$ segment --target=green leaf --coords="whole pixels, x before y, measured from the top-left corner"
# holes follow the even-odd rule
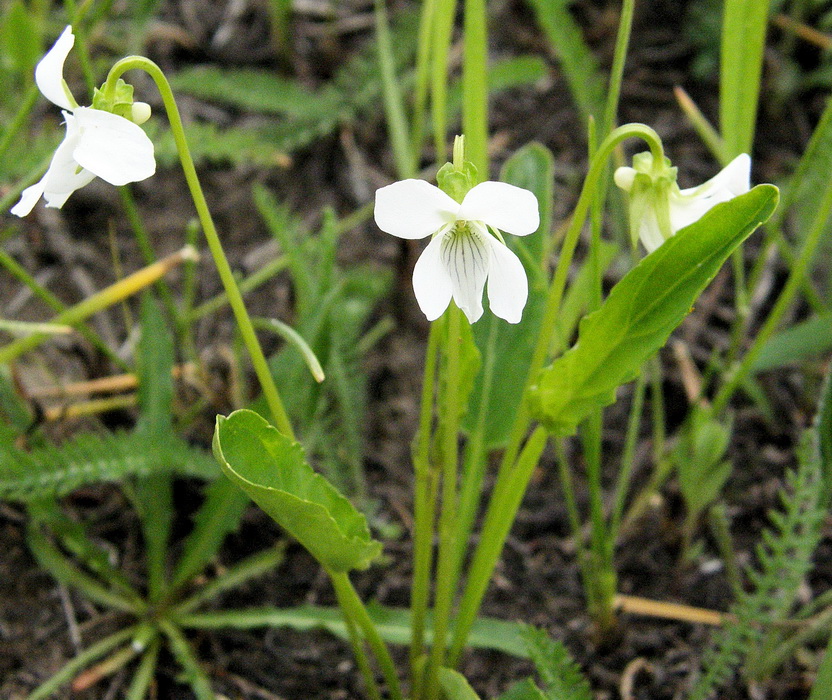
[[[831,636],[822,660],[818,669],[817,675],[808,700],[825,700],[827,694],[830,687],[832,687],[832,638]]]
[[[311,118],[322,112],[327,112],[337,107],[340,100],[337,94],[330,90],[315,92],[305,89],[296,81],[278,76],[274,71],[251,69],[231,69],[206,66],[200,66],[181,71],[172,77],[170,81],[174,91],[186,93],[202,99],[214,101],[253,112],[291,116],[297,118]]]
[[[322,628],[346,640],[348,635],[341,611],[337,608],[304,605],[291,608],[275,608],[271,607],[189,614],[177,616],[177,622],[184,627],[198,629],[214,629],[226,627],[249,629],[264,627],[287,627],[301,631]],[[495,650],[520,658],[529,658],[529,653],[521,636],[524,625],[482,616],[475,621],[468,639],[468,647]],[[409,645],[411,636],[411,611],[370,604],[368,612],[381,637],[389,644]],[[427,622],[426,639],[428,643],[432,638],[432,622],[429,615]]]
[[[689,510],[693,513],[699,513],[717,497],[731,472],[732,466],[730,462],[723,459],[727,451],[731,439],[732,429],[730,422],[726,425],[710,418],[704,409],[696,409],[686,423],[676,447],[673,451],[673,457],[678,471],[681,490]]]
[[[552,432],[561,435],[572,434],[579,423],[597,409],[615,402],[615,388],[637,376],[643,363],[665,343],[670,334],[689,312],[699,295],[734,249],[771,215],[778,202],[778,189],[770,185],[760,185],[748,193],[715,207],[697,222],[682,230],[645,258],[615,286],[600,309],[584,318],[580,325],[578,342],[552,365],[542,370],[530,393],[530,405],[534,416]]]
[[[829,174],[832,170],[832,98],[827,100],[825,109],[799,162],[784,191],[780,219],[788,212],[793,212],[796,219],[795,232],[808,232],[816,215],[829,184]]]
[[[8,69],[19,76],[30,76],[41,54],[41,39],[36,20],[32,12],[25,7],[24,3],[19,0],[15,0],[5,13],[0,30],[0,67]]]
[[[529,190],[536,195],[539,207],[540,225],[536,232],[530,236],[518,237],[509,237],[530,252],[534,261],[542,268],[545,263],[544,254],[546,247],[546,240],[552,228],[554,201],[554,180],[555,172],[554,157],[550,150],[540,143],[533,142],[516,151],[505,163],[501,171],[501,181]]]
[[[140,415],[136,429],[154,439],[171,433],[173,389],[172,369],[174,362],[174,341],[158,305],[150,294],[145,293],[142,298],[141,332],[136,360],[136,367],[139,383],[138,394],[140,410]]]
[[[789,328],[771,337],[764,345],[756,359],[753,366],[753,372],[761,372],[798,364],[808,359],[824,353],[832,347],[832,312],[808,319]]]
[[[440,668],[438,671],[439,682],[443,693],[446,700],[481,700],[476,693],[471,687],[466,678],[459,672],[449,668]]]
[[[84,485],[109,481],[121,481],[130,476],[144,476],[155,473],[164,472],[211,479],[219,475],[215,460],[202,450],[190,446],[184,440],[173,436],[148,450],[147,438],[136,433],[81,434],[57,447],[48,445],[26,452],[5,444],[0,451],[0,499],[30,501],[46,496],[60,496]]]
[[[302,448],[283,435],[256,413],[245,409],[233,412],[227,419],[218,415],[213,444],[214,453],[226,475],[243,490],[270,516],[293,536],[327,569],[338,572],[345,572],[351,569],[365,569],[381,552],[381,544],[371,538],[365,517],[322,476],[314,472],[305,461]]]
[[[750,151],[754,134],[770,2],[765,1],[753,2],[746,0],[725,0],[724,5],[720,65],[720,129],[728,158]]]
[[[237,530],[244,511],[249,502],[248,496],[226,480],[220,479],[206,487],[204,501],[194,517],[194,526],[184,543],[181,555],[172,578],[172,587],[178,587],[201,572],[211,559],[216,555],[227,535]]]
[[[604,112],[605,98],[605,82],[594,54],[584,40],[582,31],[573,18],[569,10],[570,0],[528,0],[528,4],[534,9],[538,23],[546,35],[556,56],[559,60],[574,100],[579,108],[584,122],[592,115],[599,121]]]

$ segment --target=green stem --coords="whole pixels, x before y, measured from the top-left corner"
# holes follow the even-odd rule
[[[414,568],[411,592],[412,629],[410,651],[411,685],[416,689],[419,680],[415,676],[418,661],[424,652],[424,640],[425,622],[430,590],[430,573],[432,567],[437,475],[430,463],[431,424],[433,417],[434,390],[439,342],[438,324],[432,324],[427,345],[421,403],[420,424],[414,446],[414,466],[415,476],[414,499]]]
[[[486,537],[485,525],[476,550],[460,605],[459,622],[456,626],[449,659],[453,663],[457,662],[479,608],[488,583],[501,553],[511,522],[501,523],[500,518],[509,516],[513,519],[535,464],[529,465],[523,460],[536,451],[538,458],[545,444],[545,433],[542,428],[537,428],[527,443],[519,460],[520,447],[531,423],[531,417],[525,401],[519,409],[498,472],[492,496],[484,519],[493,533],[503,533],[496,541]],[[601,144],[593,159],[563,243],[554,277],[549,289],[540,333],[530,363],[526,379],[524,393],[528,392],[547,358],[552,333],[560,308],[573,255],[599,180],[605,171],[608,157],[619,143],[631,137],[642,138],[648,145],[656,161],[663,162],[664,155],[661,141],[655,131],[643,124],[628,124],[615,129]],[[521,468],[521,461],[528,472]]]
[[[199,181],[187,142],[181,117],[168,81],[161,69],[153,62],[144,57],[132,56],[118,61],[111,69],[104,87],[105,93],[113,94],[118,78],[127,71],[136,69],[144,71],[154,80],[164,103],[186,180],[207,242],[222,282],[242,337],[250,356],[254,370],[273,416],[277,429],[294,440],[294,433],[255,331],[218,235]]]
[[[358,596],[350,581],[347,573],[341,572],[328,571],[333,586],[345,617],[352,620],[365,637],[377,661],[388,686],[388,690],[393,700],[404,700],[399,680],[389,650],[379,634],[365,607]]]
[[[462,481],[457,519],[456,547],[454,575],[454,586],[458,580],[472,533],[477,513],[481,503],[482,488],[486,470],[487,452],[485,436],[490,397],[498,359],[495,353],[489,353],[484,359],[484,363],[481,371],[482,383],[481,401],[477,409],[477,420],[474,429],[469,433],[466,445],[462,473]],[[489,335],[484,347],[493,347],[499,327],[495,318],[488,320],[489,326]]]
[[[498,560],[531,476],[548,439],[543,428],[538,427],[530,436],[502,489],[493,493],[481,533],[480,540],[470,567],[468,581],[460,603],[447,663],[452,668],[457,665],[478,612],[497,560]]]
[[[637,443],[646,387],[646,378],[647,372],[643,371],[636,381],[625,440],[625,444],[621,459],[618,478],[615,488],[612,514],[610,519],[609,536],[613,544],[617,541],[626,498],[633,472],[635,449]]]
[[[601,132],[604,135],[608,134],[615,126],[621,87],[634,14],[635,0],[624,0],[621,11],[612,67],[608,87],[607,98]]]
[[[459,392],[460,380],[460,354],[462,313],[453,301],[449,308],[447,323],[446,355],[444,397],[445,410],[441,415],[440,431],[442,443],[441,455],[442,461],[442,504],[439,526],[439,549],[435,588],[434,613],[433,617],[434,633],[429,659],[427,698],[433,700],[438,696],[439,686],[438,671],[444,664],[450,618],[456,589],[453,574],[456,550],[456,521],[458,493],[458,449],[460,410]]]
[[[344,618],[350,644],[360,672],[371,700],[382,700],[382,696],[373,672],[361,637],[356,624],[352,617],[345,612],[349,603],[341,598],[340,589],[336,589],[336,596]]]

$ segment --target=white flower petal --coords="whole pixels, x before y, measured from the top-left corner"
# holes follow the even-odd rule
[[[442,236],[441,249],[442,263],[451,279],[454,300],[472,324],[483,314],[482,298],[483,290],[488,274],[490,262],[490,251],[488,241],[484,238],[489,235],[482,227],[469,221],[466,225],[452,228]]]
[[[23,217],[29,214],[32,210],[37,202],[43,194],[45,176],[39,182],[24,189],[18,202],[15,206],[10,209],[10,213],[19,217]]]
[[[73,113],[77,121],[80,133],[79,140],[73,154],[76,161],[83,167],[109,183],[116,186],[143,180],[153,175],[156,167],[152,143],[141,127],[120,116],[100,110],[80,106]]]
[[[63,69],[65,61],[74,44],[75,39],[71,26],[67,26],[53,46],[45,55],[37,65],[35,71],[35,81],[41,93],[53,103],[64,109],[71,110],[77,106],[67,93],[63,77]]]
[[[382,231],[404,239],[416,239],[423,238],[436,232],[443,226],[456,220],[459,206],[451,197],[437,187],[423,180],[407,179],[381,188],[376,191],[374,214],[376,223]]]
[[[54,154],[43,180],[44,186],[44,198],[49,207],[61,207],[71,193],[87,184],[94,178],[93,174],[85,170],[78,164],[73,155],[79,141],[80,135],[77,121],[71,113],[63,112],[66,122],[66,134],[64,140],[59,145]]]
[[[734,195],[727,189],[720,189],[707,196],[692,196],[682,199],[674,197],[669,200],[669,210],[671,225],[674,234],[683,228],[697,221],[712,208],[718,204],[732,199]]]
[[[478,184],[467,193],[459,209],[459,218],[465,220],[481,221],[494,228],[519,236],[524,236],[535,232],[540,224],[539,212],[537,198],[532,192],[506,183],[489,181]]]
[[[492,237],[489,241],[491,252],[491,259],[487,285],[487,291],[491,311],[497,316],[513,324],[518,323],[521,319],[523,310],[528,298],[528,284],[526,274],[522,264],[518,257],[505,245]]]
[[[413,273],[413,283],[414,291],[418,304],[429,321],[433,321],[440,317],[449,305],[452,295],[452,288],[451,279],[442,263],[441,254],[442,237],[441,233],[431,240],[417,261]]]
[[[663,236],[654,210],[651,208],[645,212],[644,216],[641,220],[638,234],[641,242],[645,249],[650,253],[657,249],[665,240]],[[671,226],[673,226],[673,207],[670,207],[671,215]],[[679,229],[674,228],[674,232]]]
[[[728,192],[734,197],[750,191],[750,175],[751,161],[748,154],[740,154],[715,176],[698,187],[690,188],[681,191],[682,196],[688,196],[692,195],[700,197],[712,196],[720,192]],[[728,201],[724,198],[719,201]]]

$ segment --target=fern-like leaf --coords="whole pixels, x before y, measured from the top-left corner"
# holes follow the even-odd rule
[[[798,452],[799,466],[787,475],[787,486],[781,493],[782,511],[771,513],[771,527],[763,534],[763,542],[757,549],[758,569],[748,572],[754,589],[743,595],[730,610],[738,622],[723,629],[703,658],[702,673],[690,696],[690,700],[705,700],[728,679],[735,668],[759,646],[767,626],[783,620],[791,610],[801,583],[811,567],[811,557],[819,541],[825,510],[820,456],[815,431],[806,431]]]
[[[549,700],[593,700],[593,696],[589,683],[576,662],[562,643],[553,639],[543,630],[527,625],[520,634],[545,687],[542,695]]]
[[[94,434],[90,433],[77,436],[58,447],[50,445],[25,452],[8,445],[0,446],[0,499],[22,501],[30,501],[45,496],[61,496],[81,486],[106,481],[120,481],[131,476],[144,476],[160,472],[205,478],[217,478],[220,469],[210,454],[172,436],[163,442],[150,445],[142,433],[130,433]]]

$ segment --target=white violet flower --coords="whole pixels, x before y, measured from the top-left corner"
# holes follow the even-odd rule
[[[666,240],[683,228],[695,222],[716,205],[748,192],[750,188],[750,157],[746,154],[739,155],[712,179],[697,187],[680,190],[676,182],[676,168],[667,163],[654,169],[652,153],[647,152],[636,155],[633,159],[633,167],[620,167],[615,171],[614,178],[616,184],[630,195],[630,224],[633,243],[638,237],[648,252],[654,251]]]
[[[132,103],[132,87],[120,82],[118,87],[120,101],[109,107],[112,111],[90,107],[79,107],[63,79],[63,66],[75,40],[71,26],[67,26],[54,45],[38,64],[35,71],[35,81],[41,93],[53,103],[62,109],[66,127],[66,136],[56,150],[46,173],[40,181],[24,190],[18,203],[11,209],[11,213],[21,217],[26,216],[42,196],[48,207],[60,208],[72,193],[92,181],[96,176],[116,186],[143,180],[153,175],[156,168],[152,142],[138,124],[150,117],[150,107],[144,103]],[[103,100],[99,91],[97,98]]]
[[[519,323],[528,295],[528,284],[524,268],[518,257],[502,241],[500,230],[518,236],[532,234],[539,226],[538,203],[534,193],[502,182],[483,182],[470,189],[460,203],[434,185],[418,179],[406,179],[377,190],[375,200],[375,221],[381,230],[403,239],[418,239],[434,235],[414,267],[413,286],[418,304],[430,322],[439,318],[448,306],[452,297],[472,324],[483,314],[482,297],[486,283],[491,312],[511,323]]]

